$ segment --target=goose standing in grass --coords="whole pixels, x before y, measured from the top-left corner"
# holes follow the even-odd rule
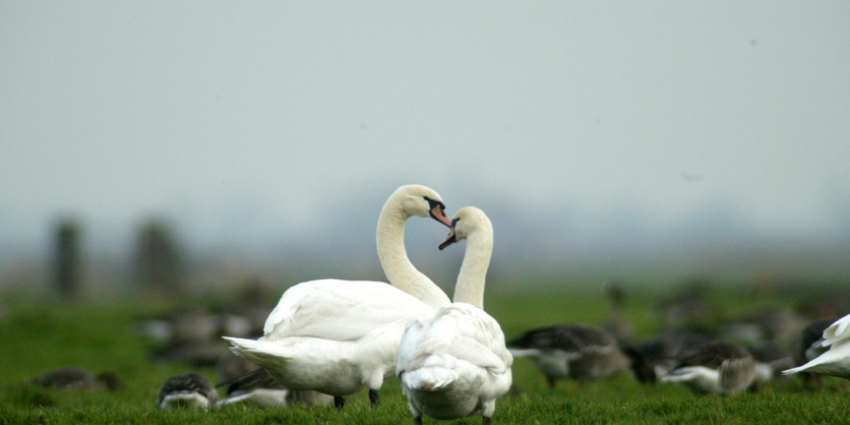
[[[756,372],[754,359],[749,351],[737,344],[725,341],[715,341],[706,344],[679,357],[678,364],[668,375],[661,378],[661,382],[678,382],[698,393],[724,395],[732,395],[747,389],[754,381]]]
[[[801,366],[783,371],[784,374],[790,374],[804,372],[838,377],[850,379],[850,342],[850,314],[839,319],[830,325],[823,331],[822,336],[823,341],[817,345],[828,349],[813,359]]]
[[[218,361],[228,351],[219,338],[223,329],[233,330],[232,326],[223,328],[223,324],[231,320],[217,316],[202,308],[189,308],[183,307],[155,317],[151,317],[142,321],[137,325],[137,329],[158,342],[151,354],[154,359],[158,361],[186,363],[194,367],[206,367],[215,365]]]
[[[607,294],[611,302],[611,307],[608,317],[602,327],[614,336],[621,348],[633,344],[636,337],[636,332],[634,326],[628,321],[623,312],[626,295],[621,283],[616,281],[609,281],[604,284],[603,288]]]
[[[277,382],[290,390],[313,390],[334,396],[335,407],[342,408],[346,397],[368,387],[373,407],[379,402],[378,392],[385,378],[393,375],[400,341],[406,322],[412,317],[433,315],[437,307],[451,303],[445,293],[426,276],[417,270],[408,259],[404,246],[404,229],[406,220],[411,216],[430,217],[450,227],[452,222],[445,215],[445,207],[437,193],[423,185],[409,185],[398,188],[384,205],[378,222],[377,241],[380,262],[391,285],[382,282],[327,279],[300,283],[288,289],[266,321],[263,337],[258,340],[224,337],[232,343],[231,351],[250,360],[268,371]]]
[[[204,408],[215,407],[218,400],[219,396],[214,387],[208,379],[202,375],[195,372],[189,372],[183,374],[177,375],[170,378],[162,385],[159,391],[157,401],[157,406],[162,409],[185,408]]]
[[[473,207],[464,207],[456,213],[449,236],[440,246],[440,250],[460,240],[467,239],[467,245],[461,269],[457,280],[453,303],[441,308],[433,315],[413,319],[408,323],[400,346],[396,371],[402,382],[402,388],[416,424],[421,424],[423,414],[439,419],[455,419],[481,413],[485,425],[490,424],[497,400],[510,390],[512,379],[511,367],[513,360],[505,345],[504,334],[498,322],[483,310],[485,282],[493,247],[493,231],[491,222],[481,210]]]
[[[98,390],[105,389],[111,391],[118,390],[124,388],[124,383],[114,372],[106,371],[96,375],[90,370],[84,367],[78,366],[68,366],[51,370],[31,379],[30,383],[43,387],[63,389],[68,389],[77,388],[91,390]]]
[[[590,380],[601,379],[625,370],[629,367],[629,360],[620,349],[614,336],[600,327],[578,323],[567,323],[531,329],[507,343],[512,354],[516,356],[529,356],[537,368],[543,373],[550,388],[554,389],[557,379],[569,378],[582,382]]]
[[[725,325],[720,328],[719,335],[720,339],[736,341],[749,345],[755,344],[761,341],[775,341],[784,346],[792,346],[796,341],[801,331],[806,325],[806,320],[794,312],[777,306],[768,305],[748,312],[730,320],[727,320]]]

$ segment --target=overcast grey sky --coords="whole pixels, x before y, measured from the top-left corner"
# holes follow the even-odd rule
[[[469,204],[485,207],[508,201],[532,217],[542,211],[581,210],[591,217],[627,206],[653,221],[675,223],[712,205],[723,205],[766,232],[827,233],[846,221],[850,190],[850,1],[404,2],[67,2],[0,1],[0,231],[8,243],[40,246],[56,216],[70,212],[102,227],[96,238],[119,238],[146,213],[157,212],[190,220],[191,237],[243,241],[266,235],[305,237],[346,213],[352,200],[373,199],[375,216],[385,196],[402,183],[423,183],[441,193],[452,211]],[[372,234],[374,217],[362,224]]]

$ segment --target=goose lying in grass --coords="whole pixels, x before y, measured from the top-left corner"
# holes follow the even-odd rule
[[[823,331],[822,336],[823,342],[812,344],[808,351],[814,354],[815,348],[822,347],[827,349],[827,350],[808,362],[801,366],[783,371],[784,374],[790,374],[802,372],[841,377],[841,378],[850,379],[850,334],[850,314],[839,319],[830,325]]]
[[[243,404],[250,404],[262,407],[279,406],[286,406],[298,403],[309,406],[314,405],[329,405],[333,400],[332,396],[309,390],[303,391],[287,389],[279,384],[264,369],[256,369],[228,382],[223,383],[216,386],[227,386],[227,396],[218,402],[218,406],[222,406],[236,403]]]
[[[677,358],[687,352],[691,352],[705,344],[715,340],[705,334],[684,332],[669,332],[660,335],[644,339],[633,345],[624,347],[623,351],[630,358],[632,372],[635,379],[644,384],[654,384],[662,377],[668,375],[673,368],[677,366]]]
[[[183,373],[170,378],[162,385],[159,391],[157,401],[157,406],[162,409],[185,408],[204,408],[215,407],[219,397],[214,387],[208,379],[202,375],[194,372]]]
[[[423,414],[439,419],[455,419],[481,413],[485,425],[490,424],[497,400],[509,391],[512,380],[511,364],[513,360],[505,345],[504,334],[498,322],[483,310],[485,280],[493,245],[492,223],[480,209],[466,207],[456,213],[449,237],[440,246],[440,250],[459,240],[467,239],[467,247],[456,285],[453,303],[437,310],[436,314],[410,320],[401,341],[396,370],[402,382],[402,389],[408,400],[408,404],[417,424],[421,424]]]
[[[593,325],[577,323],[568,323],[531,329],[507,343],[512,354],[516,356],[529,356],[534,364],[544,375],[550,388],[554,389],[557,379],[570,378],[581,382],[604,378],[627,369],[629,365],[629,360],[620,349],[614,336],[603,329]]]
[[[747,389],[754,381],[756,372],[753,357],[749,351],[737,344],[725,341],[713,341],[684,354],[677,359],[678,364],[668,375],[661,378],[661,382],[678,382],[699,393],[707,394],[732,395]]]
[[[232,344],[231,351],[266,369],[277,382],[290,390],[313,390],[334,396],[335,407],[342,408],[346,396],[367,388],[373,407],[379,400],[378,392],[385,378],[393,375],[400,341],[406,322],[412,317],[433,315],[436,308],[450,303],[445,293],[411,264],[404,247],[404,228],[406,220],[411,216],[430,217],[451,227],[451,221],[444,214],[445,207],[437,193],[425,186],[411,185],[399,187],[385,203],[378,221],[377,240],[379,260],[392,286],[382,282],[327,279],[301,283],[288,289],[266,321],[263,337],[258,340],[224,337]]]
[[[118,390],[124,388],[124,383],[114,372],[106,371],[96,375],[89,369],[79,366],[69,366],[51,370],[31,379],[29,383],[44,387],[63,389],[68,389],[77,388],[91,390],[98,390],[105,389],[111,391]]]

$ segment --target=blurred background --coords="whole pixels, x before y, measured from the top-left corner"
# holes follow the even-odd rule
[[[469,204],[483,209],[495,224],[496,244],[488,286],[598,284],[610,278],[637,285],[664,285],[694,278],[770,283],[847,281],[850,270],[850,2],[804,2],[548,2],[497,4],[470,2],[341,3],[69,2],[0,2],[0,293],[63,291],[91,296],[124,292],[142,285],[212,291],[258,281],[287,285],[309,278],[384,279],[375,252],[375,228],[382,203],[400,184],[421,183],[441,193],[450,213]],[[431,220],[410,220],[405,241],[414,264],[445,288],[452,287],[464,249],[436,250],[447,230]]]

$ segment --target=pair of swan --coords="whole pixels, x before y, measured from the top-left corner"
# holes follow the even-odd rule
[[[511,358],[504,347],[504,335],[495,320],[480,309],[483,304],[484,281],[492,248],[492,225],[481,211],[470,207],[459,211],[453,221],[446,217],[441,197],[434,191],[424,186],[410,185],[397,189],[384,205],[378,223],[377,240],[379,259],[391,286],[381,282],[326,279],[301,283],[287,290],[266,321],[263,337],[258,340],[224,337],[232,343],[231,351],[263,367],[282,385],[293,390],[314,390],[334,396],[334,404],[340,409],[344,404],[344,397],[368,387],[373,407],[379,401],[378,392],[385,378],[400,372],[403,381],[418,376],[420,381],[405,383],[411,409],[420,423],[422,412],[439,417],[467,416],[481,410],[487,423],[498,398],[509,390]],[[461,401],[455,393],[441,391],[454,386],[444,379],[441,387],[429,387],[434,393],[443,395],[450,406],[429,409],[429,400],[416,401],[418,396],[429,389],[416,385],[427,381],[425,373],[444,360],[459,353],[440,351],[419,340],[437,334],[449,341],[486,340],[497,349],[494,355],[502,363],[499,367],[490,362],[482,366],[486,373],[500,376],[499,382],[491,383],[472,404],[466,399],[476,397],[468,387]],[[431,217],[451,227],[453,240],[466,237],[479,242],[469,244],[458,280],[454,303],[429,279],[411,264],[404,248],[404,224],[412,216]],[[443,371],[462,364],[465,369],[455,371],[460,376],[467,374],[476,361],[462,356],[452,364],[443,364]],[[400,357],[399,348],[407,328],[404,353],[414,357]],[[445,316],[455,318],[455,327],[446,326]],[[424,358],[432,368],[425,371],[418,362]],[[486,228],[479,239],[474,237],[480,228]],[[474,313],[463,302],[477,307]],[[472,330],[462,324],[473,322]]]

